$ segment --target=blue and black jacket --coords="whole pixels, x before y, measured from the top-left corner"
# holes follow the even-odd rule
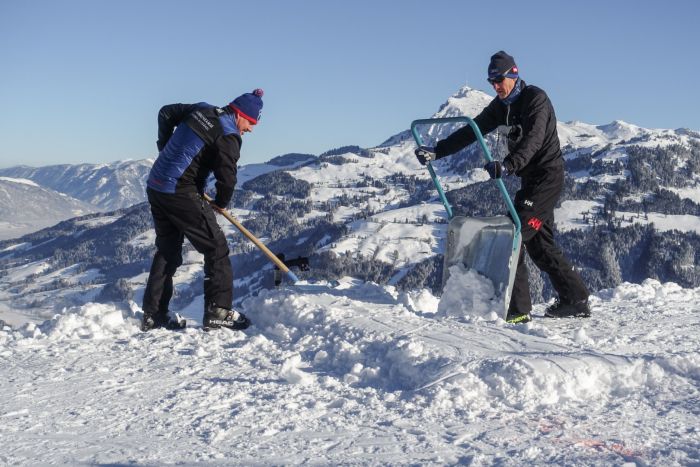
[[[150,172],[147,184],[148,188],[163,193],[203,192],[209,175],[213,173],[216,180],[215,205],[225,209],[231,200],[236,183],[237,167],[242,141],[239,130],[235,122],[235,113],[229,108],[219,108],[206,103],[197,104],[173,104],[162,107],[158,115],[158,138],[157,145],[160,152]]]

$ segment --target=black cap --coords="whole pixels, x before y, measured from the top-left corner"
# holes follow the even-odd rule
[[[491,78],[503,76],[515,67],[515,74],[517,74],[517,67],[513,57],[501,50],[491,56],[491,57],[488,69],[488,77]]]

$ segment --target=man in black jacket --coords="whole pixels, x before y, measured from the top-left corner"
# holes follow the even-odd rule
[[[590,317],[588,302],[589,293],[581,278],[555,243],[553,234],[554,220],[554,209],[564,184],[564,167],[557,131],[557,121],[551,102],[544,91],[523,81],[520,77],[513,57],[500,50],[491,57],[488,69],[488,80],[498,95],[474,120],[482,133],[486,134],[503,125],[508,128],[508,154],[502,162],[492,161],[484,167],[492,178],[514,174],[521,177],[521,189],[516,193],[514,204],[522,225],[522,238],[524,245],[519,258],[507,320],[511,322],[526,322],[530,320],[531,302],[529,292],[528,273],[524,258],[525,249],[535,264],[548,275],[558,296],[556,302],[546,310],[545,315],[552,317]],[[475,141],[476,137],[471,127],[467,125],[436,144],[435,148],[422,146],[416,150],[416,156],[421,164],[455,153]]]
[[[173,276],[182,262],[182,247],[185,237],[204,258],[204,298],[205,306],[203,322],[205,329],[217,328],[244,329],[251,323],[246,316],[232,309],[232,286],[233,278],[227,241],[216,220],[214,211],[222,212],[228,205],[233,195],[243,134],[251,131],[260,118],[263,91],[257,88],[254,92],[241,95],[223,109],[206,103],[168,105],[161,108],[158,117],[158,143],[159,155],[150,172],[147,184],[147,193],[155,225],[157,250],[153,260],[143,299],[143,315],[142,327],[144,331],[160,327],[171,328],[183,327],[181,323],[170,318],[168,308],[173,292]],[[201,199],[207,180],[212,172],[216,180],[216,195],[213,206]]]

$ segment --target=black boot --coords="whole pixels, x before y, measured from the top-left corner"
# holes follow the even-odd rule
[[[176,314],[176,318],[171,318],[168,313],[159,313],[153,314],[145,312],[144,313],[141,326],[142,331],[149,331],[153,329],[162,328],[170,330],[178,330],[186,328],[186,321]]]
[[[225,328],[235,330],[242,330],[248,328],[252,322],[243,314],[237,311],[216,306],[212,304],[208,306],[204,314],[203,324],[204,330],[212,329]]]
[[[562,301],[557,299],[554,304],[548,307],[545,311],[545,316],[556,318],[579,317],[590,317],[591,314],[587,299],[572,303]]]

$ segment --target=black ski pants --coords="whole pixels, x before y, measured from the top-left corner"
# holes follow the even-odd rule
[[[549,170],[537,177],[523,178],[521,189],[516,193],[514,204],[522,225],[522,234],[523,246],[520,252],[509,309],[509,313],[529,313],[532,307],[529,289],[528,271],[525,261],[525,250],[537,267],[548,275],[554,289],[562,302],[571,303],[589,298],[589,293],[583,281],[554,241],[554,210],[564,185],[564,168],[547,169]]]
[[[204,297],[205,307],[212,303],[224,308],[230,309],[232,305],[232,272],[227,241],[217,222],[213,209],[195,192],[169,194],[147,189],[147,193],[155,226],[157,250],[153,260],[143,299],[143,309],[145,313],[156,314],[167,313],[169,303],[173,293],[173,277],[177,269],[182,263],[182,245],[186,237],[195,249],[204,256]]]

